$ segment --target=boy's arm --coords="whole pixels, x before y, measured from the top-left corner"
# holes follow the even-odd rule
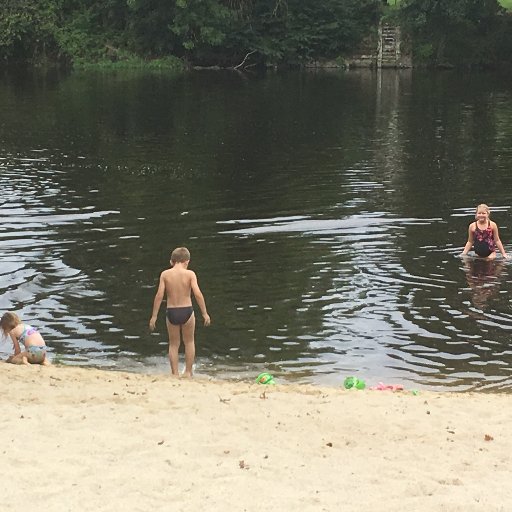
[[[500,239],[497,225],[494,222],[493,229],[494,238],[496,245],[505,259],[509,258]]]
[[[471,223],[468,229],[468,240],[465,245],[463,251],[461,255],[463,256],[467,254],[471,249],[473,245],[474,234],[471,228],[472,224]]]
[[[211,321],[207,311],[204,297],[199,287],[197,279],[195,273],[191,271],[191,288],[193,292],[195,298],[200,308],[204,321],[204,326],[209,326]]]
[[[163,272],[160,276],[159,285],[154,299],[153,306],[152,315],[149,322],[149,328],[152,332],[155,328],[157,318],[160,307],[164,297],[165,289],[165,284],[163,276]]]

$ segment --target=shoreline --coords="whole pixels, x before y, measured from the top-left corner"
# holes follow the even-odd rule
[[[329,378],[315,379],[315,374],[298,376],[284,369],[270,368],[266,369],[256,365],[252,368],[245,366],[243,371],[237,366],[217,371],[204,368],[202,362],[196,361],[193,380],[248,385],[256,383],[256,376],[262,372],[268,372],[273,375],[276,385],[297,387],[308,386],[336,390],[343,390],[345,377],[353,376],[365,381],[367,391],[379,391],[374,389],[380,384],[402,386],[405,393],[456,393],[497,394],[512,395],[512,387],[498,387],[495,379],[483,377],[480,381],[459,382],[431,381],[422,381],[398,376],[389,378],[383,375],[368,375],[359,371],[341,373],[337,375],[331,374]],[[85,363],[81,362],[76,364],[70,363],[63,360],[52,360],[52,365],[59,368],[100,370],[99,371],[140,375],[167,377],[171,378],[169,362],[167,357],[163,356],[158,359],[154,358],[150,364],[134,365],[120,364],[114,360],[109,364],[96,364],[92,360]],[[180,352],[180,379],[184,369],[183,356]],[[0,364],[5,361],[0,358]]]
[[[437,381],[429,381],[423,382],[408,378],[377,376],[367,375],[358,371],[342,373],[329,379],[315,381],[314,374],[309,375],[309,379],[294,376],[293,372],[287,372],[281,369],[265,369],[260,366],[249,369],[246,366],[242,372],[236,367],[213,372],[209,369],[194,365],[194,374],[192,381],[196,381],[212,383],[229,383],[237,385],[249,385],[256,384],[256,378],[258,374],[267,372],[273,375],[276,385],[281,388],[290,386],[299,390],[303,387],[310,387],[328,390],[344,390],[344,380],[348,377],[352,376],[365,381],[365,391],[383,391],[376,389],[381,383],[387,386],[402,386],[401,392],[406,394],[439,393],[466,394],[470,393],[481,394],[512,395],[512,387],[496,387],[496,381],[491,378],[475,382],[449,382],[443,384]],[[50,368],[86,370],[152,377],[168,378],[173,379],[167,357],[163,356],[157,361],[153,360],[151,364],[135,365],[120,364],[113,359],[111,363],[103,364],[97,364],[93,361],[75,363],[60,359],[50,358],[51,363]],[[180,352],[180,376],[177,380],[191,381],[182,375],[184,368],[182,356]],[[5,363],[6,352],[0,359],[0,369]]]
[[[118,511],[222,509],[257,511],[264,507],[306,511],[343,510],[353,507],[392,512],[408,511],[506,511],[512,504],[512,493],[509,489],[512,440],[509,425],[510,395],[498,393],[449,392],[422,392],[358,391],[304,384],[267,386],[253,383],[171,378],[167,375],[133,373],[100,369],[57,366],[17,366],[1,363],[0,382],[3,388],[0,469],[4,486],[3,511],[45,510]]]

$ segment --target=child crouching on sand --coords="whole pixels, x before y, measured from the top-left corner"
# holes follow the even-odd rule
[[[49,365],[50,363],[46,356],[46,352],[47,348],[41,335],[35,328],[23,323],[15,313],[7,312],[0,318],[0,326],[4,337],[10,336],[13,344],[14,354],[8,357],[7,362],[15,364],[36,364]],[[24,345],[25,350],[22,351],[20,343]]]

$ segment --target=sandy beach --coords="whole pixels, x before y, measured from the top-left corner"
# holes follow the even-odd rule
[[[264,386],[251,383],[209,381],[199,376],[193,380],[173,379],[165,375],[146,375],[59,366],[43,367],[22,367],[0,363],[0,380],[2,391],[0,479],[3,511],[179,511],[183,510],[238,511],[284,510],[289,511],[512,511],[511,469],[512,431],[510,427],[512,397],[504,394],[451,393],[362,391],[306,386]]]

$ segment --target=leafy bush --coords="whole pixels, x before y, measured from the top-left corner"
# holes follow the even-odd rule
[[[232,66],[241,62],[247,55],[250,65],[300,64],[320,58],[337,58],[353,51],[365,37],[374,31],[381,15],[387,20],[399,20],[408,41],[412,41],[415,62],[430,64],[496,64],[501,61],[512,62],[511,18],[496,0],[389,0],[390,6],[382,11],[382,0],[1,0],[0,5],[0,59],[8,62],[27,61],[35,63],[48,60],[65,61],[83,67],[93,62],[96,67],[123,67],[180,68],[184,60],[194,64]]]
[[[506,37],[504,31],[509,24],[507,20],[509,17],[496,0],[451,0],[447,2],[436,0],[402,0],[400,12],[402,24],[412,36],[415,61],[426,62],[435,65],[495,65],[498,61],[497,56],[501,54],[505,60],[511,61],[511,56],[499,51],[498,41],[500,36],[504,45]]]

